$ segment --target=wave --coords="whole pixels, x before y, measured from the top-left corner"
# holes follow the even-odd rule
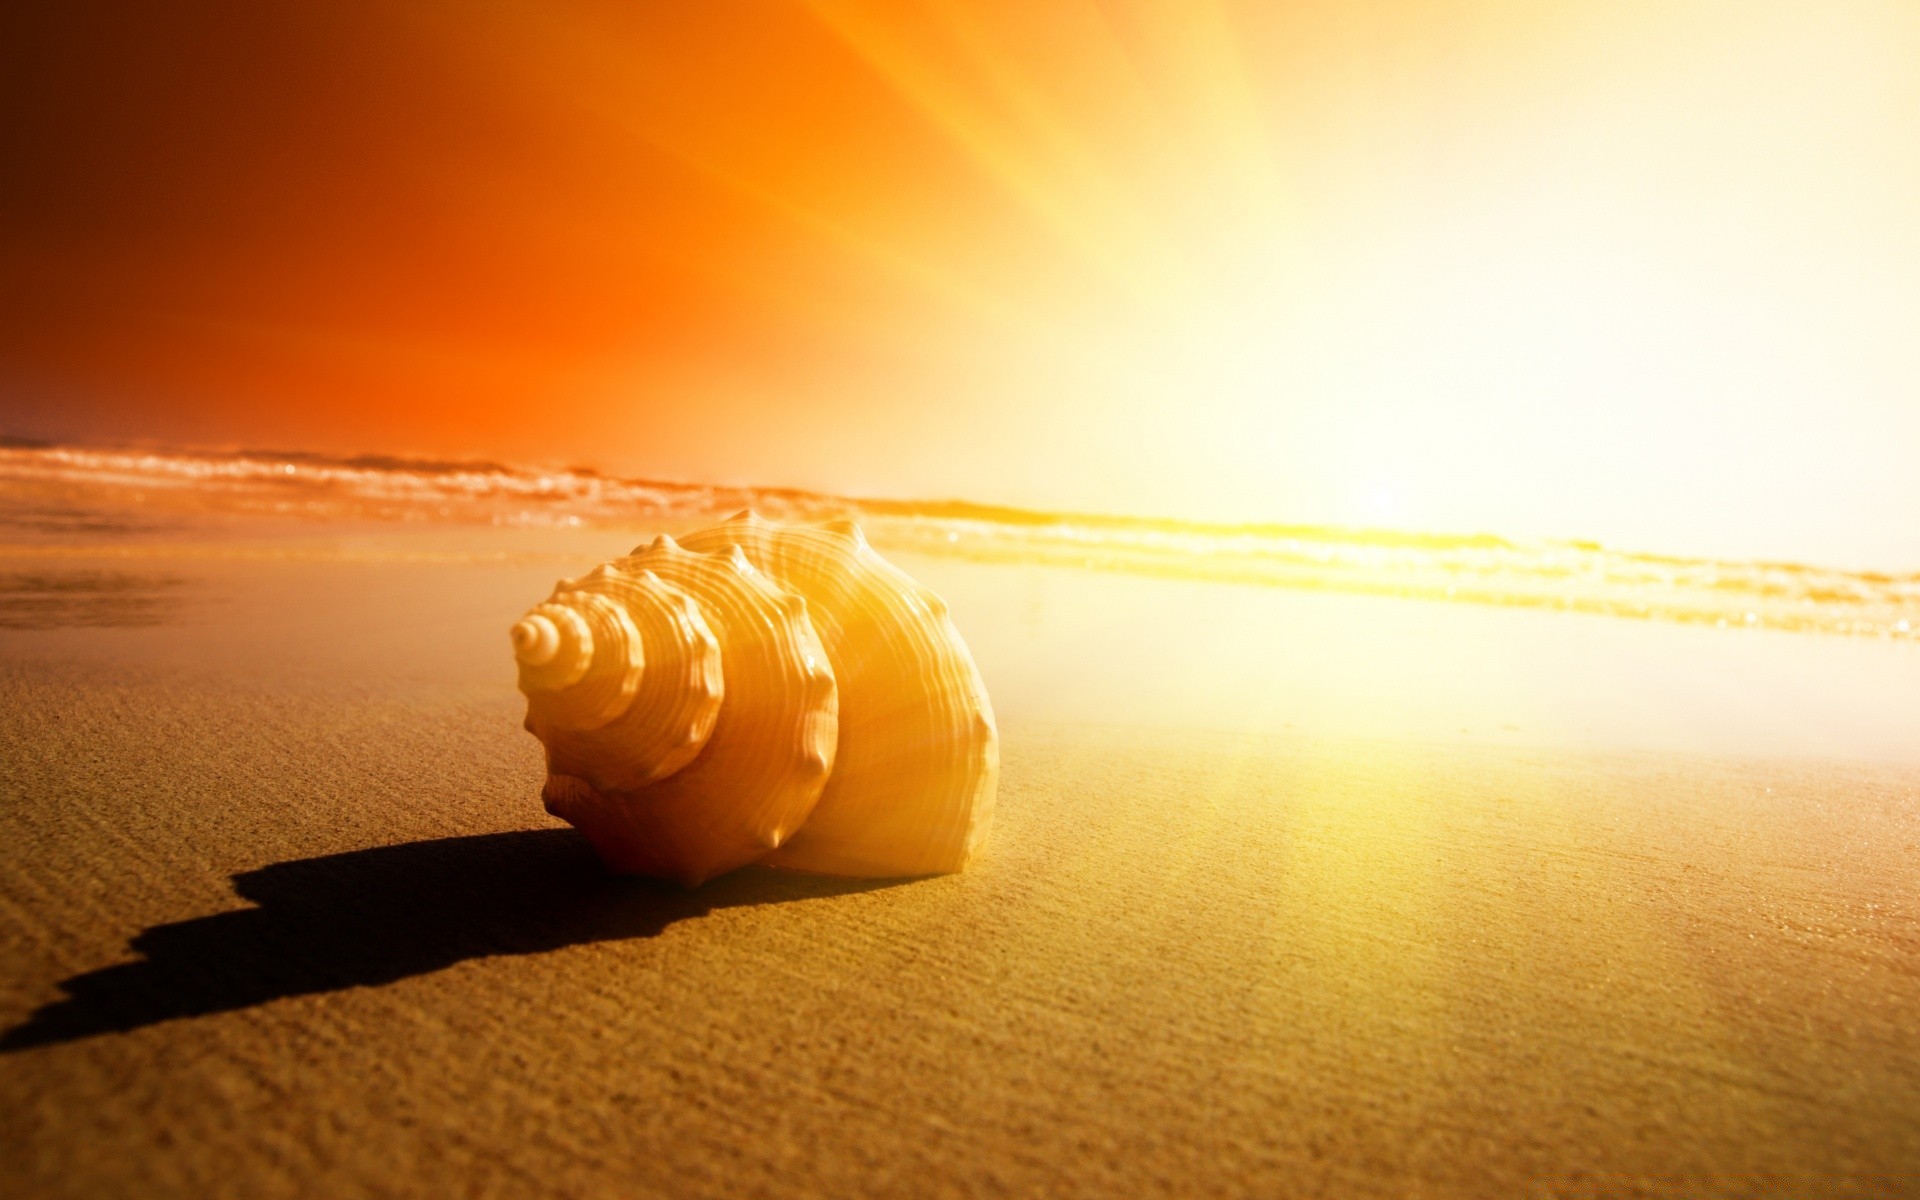
[[[1238,525],[1031,510],[962,501],[855,498],[793,488],[724,486],[616,478],[588,469],[543,470],[493,462],[413,459],[381,455],[336,456],[299,452],[110,449],[0,441],[0,524],[18,539],[97,539],[128,535],[146,514],[235,513],[324,521],[439,522],[530,528],[669,528],[750,507],[783,520],[859,519],[877,546],[988,562],[1033,564],[1295,588],[1558,610],[1718,626],[1819,632],[1909,640],[1920,637],[1920,576],[1827,568],[1795,563],[1686,558],[1615,550],[1596,543],[1277,524]]]

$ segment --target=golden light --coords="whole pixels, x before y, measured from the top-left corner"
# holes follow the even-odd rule
[[[27,296],[8,333],[34,431],[492,455],[683,479],[788,484],[861,494],[962,496],[1049,508],[1589,537],[1674,551],[1901,565],[1920,545],[1880,514],[1920,505],[1910,452],[1920,441],[1920,221],[1920,11],[1878,3],[1262,3],[1129,0],[1048,4],[815,0],[633,9],[531,3],[308,15],[272,44],[188,45],[173,27],[124,31],[125,47],[51,59],[77,155],[42,173],[20,208]],[[78,95],[96,85],[151,119],[114,126]],[[116,68],[114,54],[165,57],[195,82]]]

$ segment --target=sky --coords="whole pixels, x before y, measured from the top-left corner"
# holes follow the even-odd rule
[[[1083,511],[1586,538],[1651,550],[1920,570],[1920,7],[1902,0],[1227,2],[1223,0],[739,0],[96,4],[73,0],[0,15],[0,434],[73,440],[482,457],[682,480],[800,486],[858,495],[968,499]]]

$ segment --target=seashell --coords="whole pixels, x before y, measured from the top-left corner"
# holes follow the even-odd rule
[[[882,877],[959,871],[979,849],[988,834],[998,773],[997,729],[977,670],[942,601],[873,551],[851,521],[815,527],[774,525],[749,512],[675,542],[668,537],[577,580],[563,582],[511,630],[528,708],[526,725],[547,747],[549,777],[543,794],[548,810],[581,828],[610,867],[695,883],[752,861],[830,874]]]

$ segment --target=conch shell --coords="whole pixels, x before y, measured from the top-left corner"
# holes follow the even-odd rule
[[[676,879],[689,886],[754,861],[839,876],[894,877],[958,871],[981,849],[990,825],[998,771],[997,730],[977,668],[939,598],[880,557],[851,522],[783,527],[746,512],[676,542],[666,536],[577,580],[565,580],[511,629],[530,731],[546,746],[549,775],[542,794],[547,810],[580,828],[611,869]]]

